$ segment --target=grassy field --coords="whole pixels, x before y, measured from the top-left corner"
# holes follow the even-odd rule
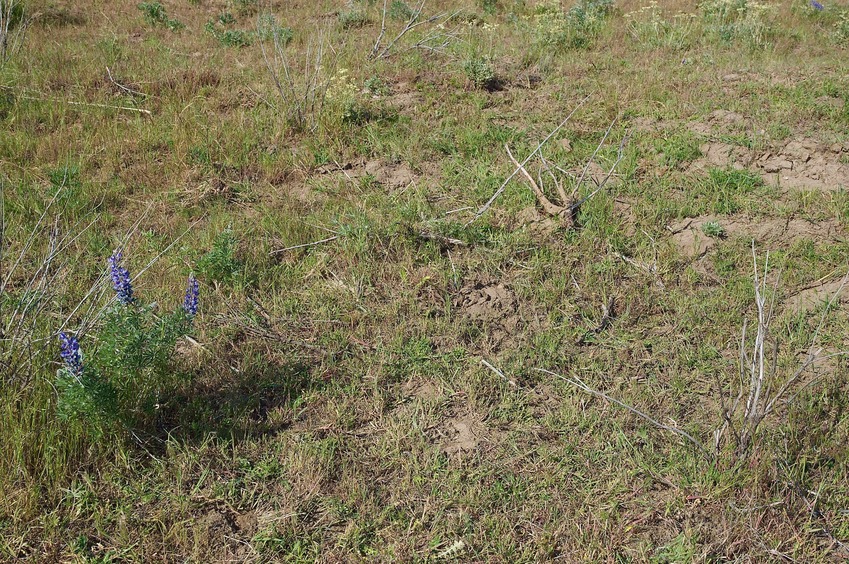
[[[67,562],[832,562],[849,560],[849,361],[849,310],[839,300],[849,262],[849,6],[845,2],[580,0],[357,1],[171,0],[141,3],[48,0],[0,1],[8,32],[0,73],[0,285],[0,561]],[[132,276],[133,299],[114,298],[108,260],[120,248],[111,276]],[[199,311],[180,310],[189,274],[200,282]]]

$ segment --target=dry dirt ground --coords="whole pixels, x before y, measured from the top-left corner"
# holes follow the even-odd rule
[[[424,14],[441,16],[402,35],[386,57],[370,56],[377,41],[386,46],[416,11],[412,2],[381,2],[273,2],[206,0],[132,4],[30,0],[31,22],[21,48],[0,69],[0,183],[3,199],[0,314],[0,366],[8,370],[11,358],[33,358],[27,377],[0,379],[0,560],[41,562],[837,562],[849,559],[849,364],[849,310],[843,297],[849,258],[849,7],[836,3],[734,1],[648,3],[631,0],[425,2]],[[157,317],[177,302],[189,272],[201,282],[201,303],[190,338],[181,339],[165,360],[128,371],[120,386],[163,373],[140,428],[90,419],[59,416],[57,331],[78,333],[86,362],[107,343],[102,322],[84,313],[108,306],[105,257],[122,245],[138,295]],[[771,323],[763,341],[765,398],[779,397],[743,453],[738,440],[757,342],[756,276],[763,279]],[[69,234],[56,267],[38,268],[58,233]],[[35,301],[29,279],[51,271],[51,283]],[[581,201],[572,213],[550,213],[545,199],[562,208]],[[823,358],[798,372],[813,350]],[[723,414],[740,397],[723,434]]]

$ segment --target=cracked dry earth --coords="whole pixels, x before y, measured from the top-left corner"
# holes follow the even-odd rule
[[[849,142],[827,142],[807,136],[795,136],[760,150],[730,142],[729,134],[741,134],[746,136],[757,129],[751,120],[740,114],[725,110],[715,110],[703,120],[689,123],[685,128],[704,140],[699,147],[702,156],[689,165],[690,172],[703,176],[711,168],[729,168],[756,172],[770,185],[778,187],[782,198],[805,191],[828,194],[849,188]],[[704,273],[711,269],[707,256],[726,238],[742,238],[754,241],[760,250],[785,249],[799,242],[807,240],[820,244],[836,244],[846,240],[846,230],[836,218],[813,220],[796,217],[753,217],[737,214],[730,216],[707,215],[685,218],[668,226],[672,234],[670,240],[684,259],[692,263],[696,271]],[[790,311],[809,310],[830,299],[842,288],[842,273],[836,273],[823,280],[812,281],[807,286],[787,290],[783,298],[783,307]],[[721,238],[707,236],[702,228],[709,223],[718,223],[724,232]],[[655,131],[665,128],[663,123],[639,123],[638,128]]]

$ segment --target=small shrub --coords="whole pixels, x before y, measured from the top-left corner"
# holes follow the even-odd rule
[[[463,69],[468,80],[477,88],[490,89],[496,84],[497,80],[495,71],[492,65],[486,60],[482,58],[473,58],[465,61],[463,65]]]
[[[222,44],[229,47],[246,47],[252,45],[252,33],[241,30],[222,29],[213,22],[208,22],[205,27],[206,31],[218,40]],[[221,20],[219,16],[219,23]]]
[[[138,5],[138,9],[142,12],[145,20],[152,26],[162,26],[167,28],[172,31],[177,31],[185,27],[182,23],[175,19],[169,18],[163,5],[158,2],[144,2]]]
[[[60,355],[64,365],[57,371],[55,382],[58,395],[57,411],[61,418],[81,420],[95,435],[114,430],[149,427],[154,421],[160,406],[168,401],[172,390],[182,377],[174,367],[174,352],[177,341],[191,332],[197,310],[199,289],[197,280],[191,275],[181,306],[169,314],[157,316],[153,304],[143,304],[134,294],[129,272],[122,264],[122,254],[116,251],[109,260],[110,275],[116,299],[95,328],[93,338],[59,333]],[[80,338],[91,347],[91,354],[83,354]]]
[[[558,2],[549,1],[538,6],[533,18],[535,26],[536,41],[539,46],[566,49],[585,49],[590,47],[612,12],[614,0],[579,0],[568,12],[564,12]]]
[[[753,0],[705,0],[699,4],[702,17],[706,24],[707,29],[717,36],[723,41],[728,42],[739,40],[743,41],[754,47],[762,47],[769,41],[773,34],[773,26],[771,20],[774,9],[771,5]]]
[[[342,123],[352,125],[361,125],[381,116],[380,112],[375,109],[371,104],[355,99],[349,99],[344,103],[342,111]]]
[[[498,0],[478,0],[479,7],[485,14],[489,15],[493,15],[497,14],[499,6]]]
[[[704,234],[709,237],[716,238],[726,238],[726,231],[718,222],[714,221],[710,221],[703,224],[701,228]]]
[[[378,77],[371,77],[366,79],[364,83],[364,90],[368,93],[374,96],[383,96],[388,94],[389,90],[385,83]]]
[[[277,21],[276,17],[272,14],[263,14],[258,18],[257,25],[257,37],[262,41],[266,41],[273,40],[277,45],[284,46],[288,44],[294,37],[294,32],[291,28],[280,25]]]
[[[339,12],[338,19],[340,26],[344,29],[353,29],[365,26],[370,21],[364,11],[356,8],[353,8],[349,10]]]
[[[297,131],[314,130],[321,120],[326,101],[331,95],[331,85],[335,91],[338,84],[332,84],[337,77],[332,76],[336,62],[335,58],[324,56],[332,51],[329,41],[326,36],[326,30],[319,29],[318,32],[307,37],[305,48],[291,54],[285,45],[285,36],[275,35],[268,46],[265,37],[259,36],[262,45],[263,57],[270,77],[282,101],[282,115],[288,126]]]
[[[218,38],[220,42],[226,46],[235,47],[244,47],[252,45],[251,33],[240,30],[225,30]]]
[[[387,14],[389,18],[400,21],[408,21],[413,18],[414,12],[412,8],[408,4],[401,0],[393,0],[390,4],[387,10]]]
[[[242,263],[236,259],[237,238],[229,227],[221,232],[214,240],[211,250],[198,260],[196,267],[200,275],[220,283],[231,284],[242,269]]]

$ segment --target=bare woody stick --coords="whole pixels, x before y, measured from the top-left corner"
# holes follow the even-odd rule
[[[569,120],[589,99],[591,95],[587,95],[566,117],[563,121],[542,140],[537,146],[505,180],[499,188],[493,195],[476,213],[473,218],[464,225],[468,226],[481,217],[491,206],[494,202],[503,192],[508,184],[534,156],[558,131],[564,127]]]

